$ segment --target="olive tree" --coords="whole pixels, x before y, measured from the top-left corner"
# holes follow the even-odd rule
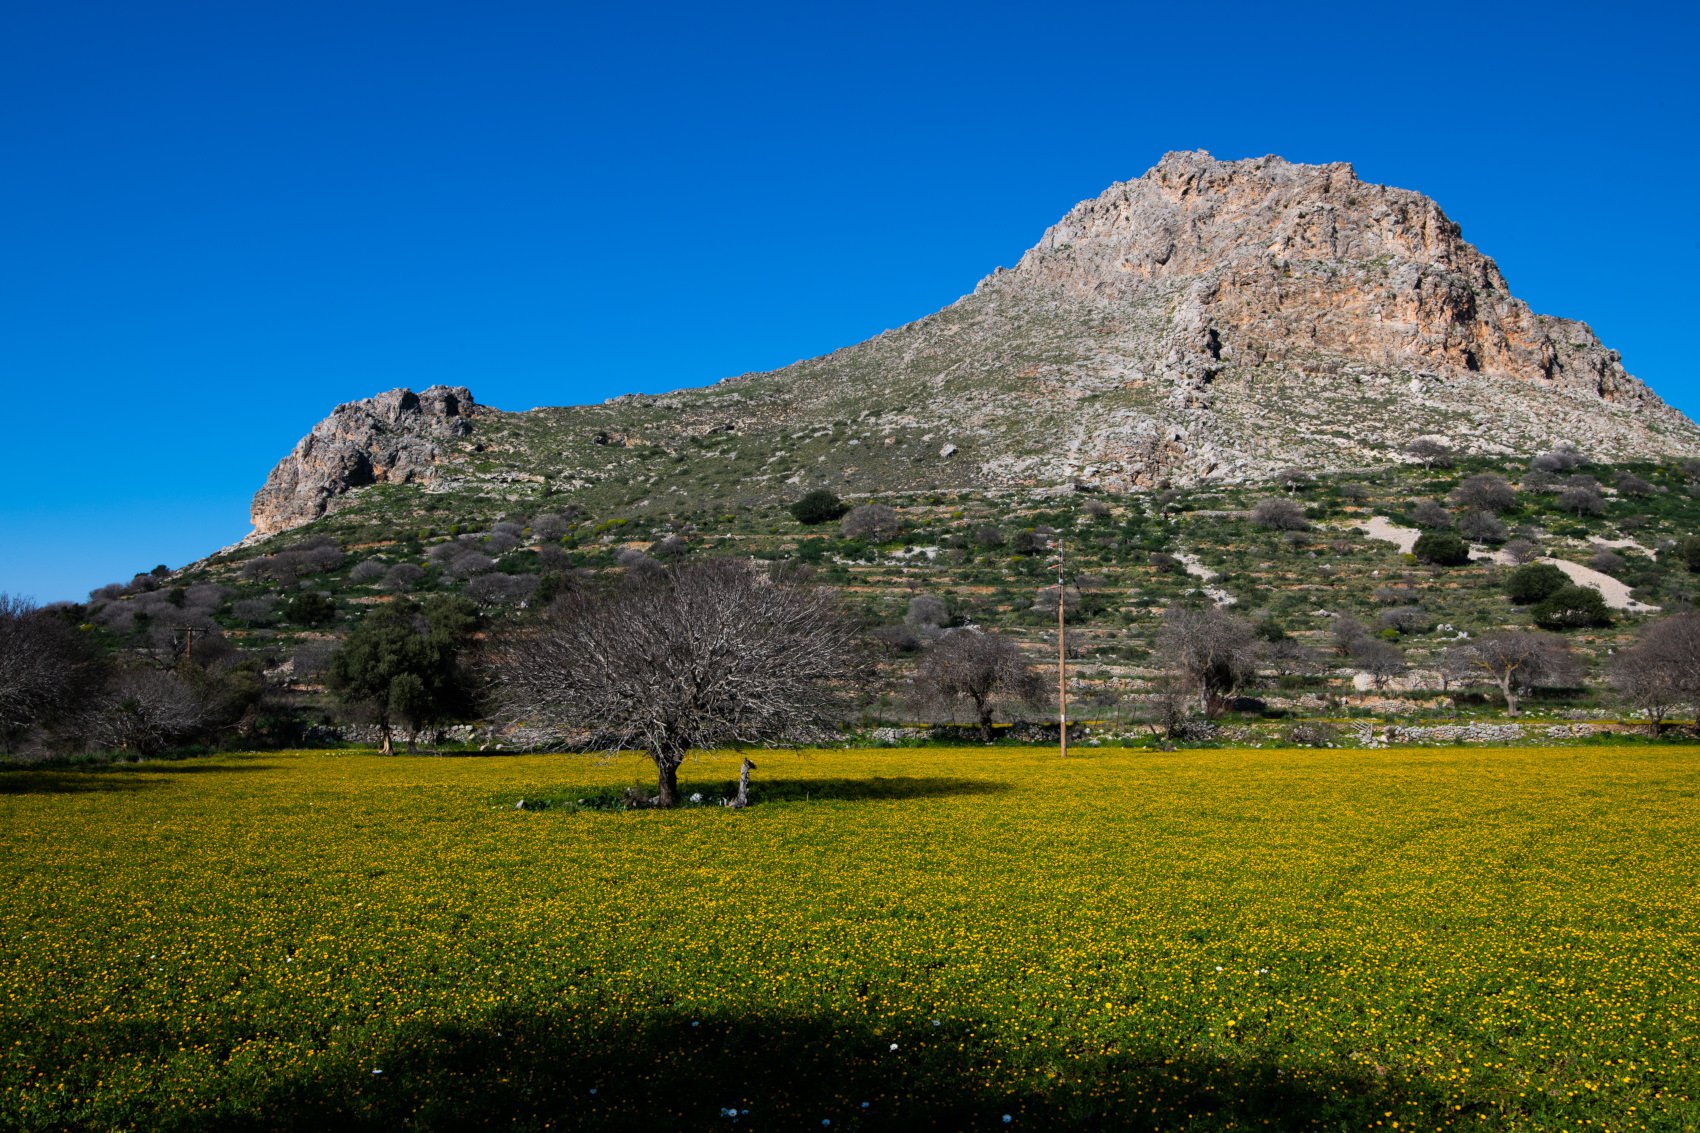
[[[1044,703],[1047,685],[1044,679],[1028,664],[1018,645],[1008,639],[976,627],[947,631],[929,649],[917,667],[911,683],[910,700],[915,709],[953,712],[963,707],[971,708],[984,742],[993,740],[993,722],[998,709],[1022,705],[1035,708]]]
[[[536,625],[519,627],[490,651],[491,688],[504,716],[558,743],[643,752],[658,772],[658,807],[677,805],[679,767],[692,750],[748,744],[771,745],[802,738],[845,713],[860,669],[855,629],[830,591],[769,575],[744,562],[715,558],[629,577],[612,591],[568,593],[559,598]]]
[[[441,597],[422,607],[403,600],[380,606],[364,617],[330,657],[326,682],[343,704],[370,714],[379,725],[382,754],[393,752],[393,729],[398,722],[408,724],[411,740],[424,726],[471,710],[471,686],[462,664],[462,653],[476,624],[476,616],[464,599]]]
[[[1517,716],[1520,696],[1536,686],[1558,684],[1575,678],[1577,667],[1575,658],[1564,641],[1552,634],[1535,631],[1502,631],[1459,645],[1448,651],[1446,664],[1451,672],[1492,683],[1503,697],[1508,715]]]
[[[1239,690],[1254,679],[1261,646],[1254,628],[1249,622],[1215,606],[1196,608],[1176,606],[1167,609],[1157,640],[1157,655],[1176,679],[1196,697],[1201,711],[1207,716],[1216,717]]]

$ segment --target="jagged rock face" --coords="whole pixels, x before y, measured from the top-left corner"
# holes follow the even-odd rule
[[[446,455],[441,442],[471,433],[473,417],[481,410],[465,387],[433,386],[418,394],[406,389],[392,390],[367,399],[340,405],[297,444],[293,452],[275,467],[253,501],[251,514],[256,534],[268,534],[302,524],[333,510],[350,490],[374,483],[421,483],[432,479]]]
[[[1274,157],[1222,163],[1202,153],[1169,154],[1151,171],[1071,210],[1010,273],[1017,280],[1107,303],[1134,303],[1182,285],[1186,291],[1175,312],[1169,370],[1190,379],[1208,379],[1236,356],[1248,362],[1299,361],[1330,352],[1375,367],[1426,371],[1450,377],[1479,373],[1536,381],[1611,401],[1645,401],[1648,393],[1582,323],[1536,315],[1511,295],[1496,264],[1467,242],[1435,203],[1419,193],[1361,182],[1348,164],[1296,165]]]

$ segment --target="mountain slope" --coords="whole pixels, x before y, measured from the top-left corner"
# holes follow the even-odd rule
[[[411,393],[342,407],[276,469],[254,502],[256,533],[282,531],[351,502],[361,486],[395,481],[501,499],[564,489],[600,506],[652,511],[769,502],[824,484],[848,493],[1061,487],[1079,482],[1109,490],[1264,477],[1289,464],[1330,470],[1399,461],[1408,442],[1427,435],[1474,453],[1531,452],[1572,441],[1604,461],[1700,453],[1700,430],[1630,375],[1585,324],[1536,314],[1510,294],[1498,270],[1426,196],[1359,181],[1348,165],[1303,166],[1272,157],[1230,163],[1194,153],[1167,155],[1153,170],[1069,211],[1011,271],[998,271],[946,310],[821,358],[660,397],[626,396],[601,405],[501,413],[474,405],[465,389],[425,391],[424,410],[397,411]]]

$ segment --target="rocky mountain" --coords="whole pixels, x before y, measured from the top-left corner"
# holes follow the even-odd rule
[[[1070,210],[1011,270],[998,270],[950,308],[859,344],[783,368],[660,397],[630,395],[599,405],[503,413],[477,406],[466,389],[399,390],[337,408],[275,469],[253,504],[256,533],[282,531],[357,500],[362,486],[389,483],[510,500],[532,493],[572,491],[597,504],[641,511],[708,509],[790,497],[822,484],[853,495],[934,490],[1094,487],[1117,492],[1172,483],[1253,480],[1294,464],[1321,471],[1395,463],[1419,436],[1481,454],[1530,453],[1569,441],[1608,461],[1700,453],[1700,429],[1631,375],[1584,323],[1536,314],[1510,293],[1500,272],[1426,196],[1360,181],[1348,164],[1299,165],[1274,157],[1224,163],[1204,153],[1170,153],[1150,171]]]

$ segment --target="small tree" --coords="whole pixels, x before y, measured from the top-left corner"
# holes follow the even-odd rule
[[[1664,618],[1650,624],[1644,629],[1634,644],[1620,653],[1613,674],[1618,688],[1649,712],[1653,702],[1668,700],[1672,704],[1685,702],[1693,708],[1696,732],[1700,734],[1700,613],[1690,611]]]
[[[841,518],[849,509],[834,492],[826,489],[817,489],[807,493],[787,509],[799,524],[814,526]]]
[[[1500,514],[1511,510],[1516,504],[1516,492],[1512,485],[1501,476],[1493,473],[1482,473],[1466,477],[1453,492],[1453,501],[1456,506],[1468,510],[1481,510]]]
[[[1273,497],[1259,500],[1250,513],[1251,521],[1257,526],[1266,530],[1285,531],[1300,531],[1308,529],[1309,522],[1303,508],[1292,499]]]
[[[1690,572],[1700,573],[1700,535],[1686,537],[1681,542],[1678,549],[1681,557]]]
[[[1406,672],[1408,667],[1402,651],[1390,642],[1376,638],[1363,638],[1353,652],[1353,659],[1371,678],[1376,689],[1384,689],[1390,681]]]
[[[1655,737],[1661,733],[1665,718],[1686,699],[1681,673],[1666,664],[1656,650],[1647,648],[1644,639],[1616,654],[1611,669],[1611,682],[1624,698],[1647,717],[1649,728]]]
[[[1537,685],[1556,683],[1573,678],[1576,668],[1573,656],[1562,639],[1536,631],[1501,631],[1453,648],[1448,653],[1446,665],[1451,672],[1488,680],[1501,692],[1509,715],[1518,716],[1519,697]]]
[[[1597,484],[1589,477],[1578,477],[1560,492],[1557,501],[1559,507],[1563,510],[1579,517],[1602,514],[1605,509],[1604,501]]]
[[[1453,462],[1453,451],[1446,445],[1437,439],[1425,437],[1420,437],[1409,443],[1405,449],[1406,453],[1422,464],[1425,469],[1438,468],[1450,468]]]
[[[330,657],[326,683],[344,704],[371,713],[379,725],[382,755],[393,753],[393,729],[398,722],[408,724],[411,739],[426,725],[470,710],[471,688],[460,659],[476,622],[476,615],[461,598],[437,598],[423,608],[403,600],[378,607],[365,616]]]
[[[1418,499],[1412,504],[1410,514],[1412,519],[1419,528],[1430,530],[1444,530],[1452,527],[1454,521],[1451,513],[1433,499]]]
[[[1458,566],[1468,564],[1470,557],[1470,546],[1460,535],[1447,531],[1430,531],[1419,536],[1413,546],[1413,554],[1421,561],[1442,566]]]
[[[594,743],[611,751],[636,750],[648,756],[658,770],[657,806],[672,807],[678,802],[678,770],[690,751],[741,744],[775,744],[796,739],[844,714],[859,669],[854,629],[830,592],[759,572],[746,562],[712,558],[633,578],[611,593],[566,593],[536,626],[516,631],[494,649],[489,667],[495,694],[504,714],[562,743]]]
[[[99,672],[91,651],[72,627],[52,610],[39,609],[27,600],[0,593],[0,749],[6,748],[13,739],[37,725],[76,710],[91,690]]]
[[[327,594],[316,591],[308,591],[300,594],[291,600],[285,611],[285,619],[292,624],[302,626],[318,626],[327,624],[335,619],[337,611],[334,600]]]
[[[916,708],[954,712],[964,705],[971,707],[984,742],[992,742],[994,716],[1001,707],[1019,704],[1035,708],[1044,703],[1047,682],[1027,663],[1018,646],[1007,639],[987,631],[969,628],[948,631],[931,646],[917,667],[911,686],[910,701]]]
[[[138,669],[117,672],[84,722],[88,739],[100,747],[154,755],[193,737],[212,716],[209,704],[178,672],[156,669]]]
[[[1564,630],[1607,626],[1611,624],[1611,614],[1601,593],[1591,587],[1567,584],[1536,605],[1531,612],[1536,625],[1551,630]]]
[[[1559,568],[1549,563],[1529,563],[1514,570],[1506,579],[1505,592],[1512,602],[1519,605],[1532,605],[1543,601],[1570,584],[1568,576]]]
[[[1508,538],[1509,533],[1501,520],[1491,513],[1484,511],[1471,511],[1460,517],[1457,526],[1458,532],[1466,538],[1476,542],[1487,543],[1504,543]]]
[[[1220,714],[1238,690],[1254,679],[1261,646],[1252,624],[1215,606],[1200,608],[1173,606],[1166,611],[1157,641],[1157,652],[1166,667],[1195,697],[1202,713],[1212,718]]]
[[[853,508],[843,517],[841,529],[844,537],[858,539],[867,538],[882,540],[895,536],[902,527],[897,511],[885,505],[870,503]]]

